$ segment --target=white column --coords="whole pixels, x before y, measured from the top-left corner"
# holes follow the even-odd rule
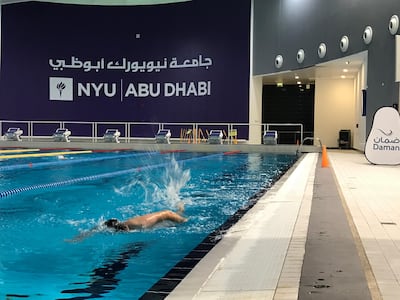
[[[261,144],[262,128],[262,91],[263,87],[262,80],[262,76],[252,76],[250,79],[249,107],[249,144]]]
[[[249,85],[249,144],[261,144],[261,136],[262,128],[261,130],[262,116],[262,90],[263,86],[262,82],[262,78],[260,75],[259,77],[253,76],[253,41],[254,33],[253,29],[254,19],[254,0],[252,0],[251,3],[250,33],[250,72],[249,76],[250,80]]]

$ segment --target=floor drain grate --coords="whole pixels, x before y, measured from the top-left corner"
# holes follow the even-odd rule
[[[324,288],[329,288],[330,286],[331,285],[317,284],[312,286],[314,287],[312,288],[319,288],[317,289]]]

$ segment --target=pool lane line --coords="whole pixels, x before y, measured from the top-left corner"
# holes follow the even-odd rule
[[[136,172],[136,173],[166,166],[170,164],[170,161],[162,163],[153,165],[141,166],[129,169],[117,171],[106,173],[75,178],[58,182],[47,183],[28,186],[17,188],[12,189],[0,192],[0,199],[8,197],[25,192],[39,190],[62,187],[89,181],[95,181],[125,175]],[[214,154],[191,158],[179,160],[176,163],[180,164],[192,161],[200,160],[212,157],[218,157],[223,155],[222,153]]]
[[[4,155],[0,155],[0,159],[7,159],[22,158],[41,157],[56,156],[63,155],[82,154],[92,153],[92,151],[90,150],[82,150],[78,151],[72,151],[52,152],[41,153],[23,154],[18,154]]]
[[[29,152],[33,152],[40,151],[40,149],[2,149],[1,151],[0,149],[0,154],[9,153],[14,153]]]
[[[33,163],[31,162],[22,164],[12,165],[0,166],[0,172],[8,171],[12,171],[26,169],[39,168],[57,166],[62,166],[81,163],[101,161],[108,160],[116,159],[133,157],[158,154],[157,152],[144,152],[146,153],[123,154],[111,156],[101,157],[84,158],[74,159],[73,160],[69,159],[57,160],[58,161],[42,162]]]

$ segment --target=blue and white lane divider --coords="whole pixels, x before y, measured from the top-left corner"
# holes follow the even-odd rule
[[[158,164],[146,166],[140,166],[130,169],[100,174],[81,177],[57,182],[40,184],[17,188],[12,189],[0,192],[0,199],[12,196],[18,194],[30,191],[44,190],[66,186],[72,185],[84,182],[101,180],[103,179],[125,175],[136,172],[140,172],[145,170],[149,170],[166,166],[170,164],[170,162],[166,162]],[[214,157],[223,156],[222,152],[217,154],[207,155],[203,156],[185,159],[178,161],[179,164],[186,163],[186,162],[212,158]]]
[[[142,156],[160,154],[157,152],[145,152],[143,153],[125,154],[109,156],[103,157],[105,156],[88,158],[73,159],[69,159],[61,160],[46,162],[39,162],[32,164],[26,164],[8,165],[0,167],[0,172],[20,170],[26,169],[39,168],[55,166],[60,166],[74,164],[89,162],[103,161],[108,160],[133,157],[137,157]]]

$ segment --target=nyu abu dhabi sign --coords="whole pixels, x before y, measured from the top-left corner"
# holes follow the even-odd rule
[[[376,111],[373,121],[373,124],[365,146],[365,155],[368,161],[374,164],[392,165],[396,165],[400,164],[400,116],[397,110],[391,107],[382,107]]]
[[[34,1],[2,5],[2,58],[0,82],[0,97],[4,108],[0,112],[0,119],[17,120],[53,120],[157,122],[228,122],[247,123],[249,114],[250,30],[250,0],[239,1],[223,0],[194,0],[185,2],[160,5],[138,6],[103,6],[59,4]]]
[[[67,69],[86,72],[119,72],[121,77],[117,81],[105,82],[80,82],[69,77],[55,77],[53,76],[49,78],[49,99],[60,101],[72,101],[75,99],[87,97],[104,97],[121,101],[138,98],[179,97],[203,97],[212,95],[212,80],[199,81],[157,82],[133,82],[129,80],[125,80],[123,76],[126,73],[146,72],[147,73],[158,72],[169,69],[178,72],[183,69],[192,68],[203,68],[207,70],[212,66],[212,58],[200,55],[197,57],[183,60],[179,63],[176,57],[170,59],[165,58],[161,61],[131,61],[125,58],[118,60],[107,61],[103,58],[97,61],[85,60],[83,61],[76,57],[72,56],[69,60],[61,59],[49,59],[49,67],[54,71],[62,72]]]

